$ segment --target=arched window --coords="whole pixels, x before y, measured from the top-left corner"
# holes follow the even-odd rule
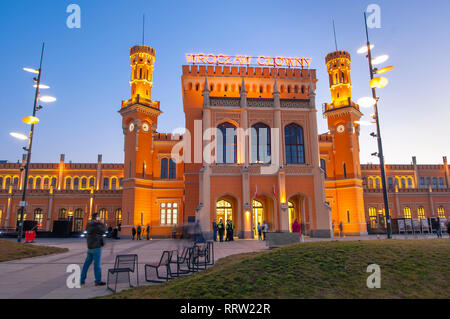
[[[403,212],[404,218],[409,218],[410,220],[411,216],[411,211],[410,207],[404,207]]]
[[[376,208],[372,207],[369,207],[369,219],[371,228],[376,228],[377,220],[377,212]]]
[[[425,212],[424,207],[419,207],[417,211],[418,216],[419,220],[424,219],[425,219]]]
[[[43,224],[44,216],[44,215],[41,208],[36,208],[34,211],[34,221],[36,221],[38,225],[37,224],[38,228],[41,228]]]
[[[379,178],[376,178],[375,182],[376,180],[376,188],[378,189],[382,188],[381,187],[380,183],[381,185],[380,180]]]
[[[9,189],[11,184],[11,178],[9,177],[7,177],[5,183],[5,189]]]
[[[291,85],[288,85],[287,89],[287,93],[291,93],[292,87],[291,89]]]
[[[57,180],[54,176],[51,181],[51,186],[52,188],[56,188],[57,184]]]
[[[104,208],[103,208],[99,210],[98,215],[101,219],[106,220],[107,220],[107,210]]]
[[[303,131],[302,127],[296,124],[290,124],[286,126],[284,131],[285,135],[285,142],[286,164],[305,164],[304,144]]]
[[[60,220],[64,220],[68,218],[67,209],[63,208],[62,208],[60,209],[59,210],[58,215],[58,219]]]
[[[94,177],[90,177],[89,180],[89,186],[90,188],[94,188],[95,186],[95,179]]]
[[[30,177],[28,180],[28,189],[33,189],[34,181],[33,177]]]
[[[39,176],[37,179],[36,177],[35,188],[36,189],[41,189],[41,179]]]
[[[404,189],[406,188],[406,182],[404,178],[402,178],[401,181],[401,188]]]
[[[111,188],[112,190],[116,190],[117,186],[117,178],[112,178],[111,181]]]
[[[222,222],[226,223],[227,220],[232,220],[232,207],[231,203],[225,200],[221,200],[216,203],[216,215],[217,215],[216,219],[218,222],[221,218],[222,220]]]
[[[325,179],[327,179],[327,175],[326,160],[324,159],[320,159],[320,166],[323,171],[324,171],[324,175]],[[366,178],[364,178],[364,184],[366,184]]]
[[[252,149],[251,157],[251,163],[260,163],[269,164],[271,161],[271,144],[270,127],[262,123],[258,123],[252,126],[251,135],[251,151]]]
[[[163,158],[161,161],[161,179],[167,179],[168,177],[168,160],[167,158]]]
[[[438,186],[437,178],[433,177],[435,178],[432,178],[432,186],[433,188],[437,188]]]
[[[19,186],[19,179],[18,177],[14,177],[13,186],[14,189],[17,189]],[[1,185],[0,187],[1,190]],[[0,183],[1,184],[1,181]]]
[[[74,232],[81,232],[83,229],[83,210],[80,208],[79,208],[75,210],[73,215],[74,221],[73,220],[74,226]]]
[[[78,218],[83,218],[83,210],[80,208],[79,208],[74,211],[74,215],[73,215],[75,219]]]
[[[412,178],[408,178],[408,188],[413,188],[413,183]]]
[[[0,189],[3,189],[3,177],[0,177]]]
[[[217,148],[217,163],[237,163],[237,142],[236,127],[230,123],[226,122],[218,125]]]
[[[393,189],[393,181],[392,177],[389,177],[388,180],[388,185],[389,189]]]
[[[373,178],[369,178],[369,188],[372,189],[374,185],[373,184]]]
[[[86,189],[87,187],[87,179],[85,176],[83,179],[82,177],[81,183],[81,187],[82,189]]]
[[[176,179],[176,164],[174,160],[172,159],[170,159],[169,164],[169,179]]]
[[[445,210],[443,206],[441,206],[437,208],[438,217],[440,218],[444,218],[446,217],[445,212]]]
[[[347,178],[347,174],[346,165],[347,164],[343,163],[343,177],[346,178]]]
[[[115,211],[115,215],[116,225],[118,225],[122,223],[122,210],[120,209],[116,209]]]
[[[105,177],[107,178],[104,178],[103,183],[103,188],[104,190],[108,190],[109,188],[109,178]]]
[[[79,188],[79,178],[77,177],[75,178],[74,179],[73,186],[74,190],[78,190]]]
[[[49,189],[49,178],[44,178],[44,188],[45,190]]]
[[[65,189],[68,190],[72,189],[71,188],[71,178],[67,178],[66,181]]]
[[[123,186],[123,178],[120,178],[119,181],[119,187],[122,188]]]

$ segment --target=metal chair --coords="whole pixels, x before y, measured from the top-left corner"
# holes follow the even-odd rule
[[[187,274],[190,272],[189,268],[184,270],[181,266],[188,263],[188,257],[189,249],[188,247],[184,247],[182,252],[180,256],[178,250],[175,250],[173,254],[171,259],[170,264],[176,264],[177,269],[175,275],[171,270],[172,276],[173,277],[179,277],[181,273],[182,274]]]
[[[207,267],[209,257],[208,248],[209,248],[207,244],[200,244],[196,243],[194,246],[194,252],[196,247],[197,248],[197,252],[195,255],[195,262],[197,266],[197,269],[200,269],[200,265],[202,265],[202,269],[206,269]]]
[[[207,265],[214,265],[215,262],[214,257],[214,242],[212,241],[207,241],[207,254],[208,252],[207,259]]]
[[[114,268],[108,270],[107,284],[107,288],[114,292],[118,291],[117,290],[117,285],[122,274],[126,274],[126,278],[128,282],[129,287],[134,287],[131,283],[130,273],[136,273],[136,286],[140,285],[139,284],[138,265],[138,255],[134,254],[127,255],[117,255],[116,258]],[[111,277],[115,277],[114,284],[114,290],[110,286],[110,281]]]
[[[172,275],[170,267],[170,263],[172,256],[173,251],[164,251],[159,262],[160,263],[149,264],[145,264],[145,280],[148,282],[160,283],[166,281],[167,281],[172,278]],[[155,280],[149,279],[150,269],[155,269],[157,279],[165,279],[163,280]],[[166,271],[166,276],[160,276],[159,271],[160,266],[161,267],[165,267]]]

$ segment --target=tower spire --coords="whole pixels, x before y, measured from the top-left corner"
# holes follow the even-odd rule
[[[333,18],[333,29],[334,35],[335,47],[336,51],[338,51],[338,47],[336,33],[335,22]]]

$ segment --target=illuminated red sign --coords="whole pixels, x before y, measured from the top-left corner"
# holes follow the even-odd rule
[[[230,56],[221,54],[217,55],[211,54],[186,54],[187,63],[192,64],[226,65],[231,65],[246,66],[253,65],[277,67],[294,67],[309,68],[311,60],[310,58],[288,57],[279,56],[275,57],[261,56],[257,57],[243,56]]]

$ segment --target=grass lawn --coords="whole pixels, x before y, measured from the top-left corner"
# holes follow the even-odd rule
[[[143,286],[107,296],[106,298],[262,298],[450,298],[450,239],[432,239],[430,240],[386,240],[318,242],[297,244],[265,252],[236,255],[219,260],[215,266],[196,274],[180,278],[155,286]],[[366,285],[367,277],[371,274],[366,272],[368,264],[378,264],[381,268],[381,289],[369,289]]]
[[[19,259],[39,256],[65,252],[69,250],[65,248],[50,247],[46,246],[41,246],[30,244],[19,243],[14,241],[0,239],[0,262],[9,261]]]

